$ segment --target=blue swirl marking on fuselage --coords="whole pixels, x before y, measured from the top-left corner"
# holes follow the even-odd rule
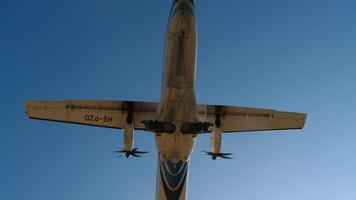
[[[163,186],[166,197],[170,200],[178,200],[182,192],[185,182],[187,175],[188,167],[188,163],[184,161],[179,161],[175,163],[169,160],[165,161],[166,160],[160,160],[160,173]]]

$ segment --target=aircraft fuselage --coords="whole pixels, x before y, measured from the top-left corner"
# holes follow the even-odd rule
[[[157,115],[157,121],[170,121],[175,125],[176,129],[174,133],[165,133],[156,135],[156,142],[158,153],[157,186],[156,199],[169,199],[176,200],[186,199],[188,165],[189,157],[193,150],[195,143],[195,134],[184,134],[180,131],[180,127],[185,123],[194,123],[198,122],[196,110],[196,101],[194,89],[196,65],[197,39],[194,9],[194,4],[192,0],[175,0],[172,7],[168,23],[166,36],[163,69],[163,75],[162,92]]]

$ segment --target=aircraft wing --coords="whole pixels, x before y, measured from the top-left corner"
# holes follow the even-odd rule
[[[270,109],[248,108],[244,107],[232,106],[202,105],[198,105],[198,114],[200,122],[209,122],[215,124],[220,123],[223,132],[239,132],[258,131],[279,130],[298,129],[302,129],[305,123],[306,118],[306,114],[304,113],[283,112]],[[217,122],[217,117],[219,119]]]
[[[82,101],[72,100],[66,101],[28,101],[25,106],[26,112],[29,118],[36,119],[62,122],[95,126],[122,129],[126,122],[128,113],[132,113],[133,121],[134,119],[135,129],[142,130],[145,126],[140,122],[143,120],[151,120],[155,119],[158,103],[125,101],[106,101],[84,100]]]

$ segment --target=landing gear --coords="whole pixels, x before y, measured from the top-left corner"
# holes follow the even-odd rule
[[[214,126],[214,124],[207,122],[190,123],[186,122],[188,123],[185,123],[181,126],[180,131],[184,134],[197,134],[209,132],[209,128],[212,126]]]
[[[162,122],[155,120],[156,121],[150,120],[144,120],[140,123],[143,123],[145,126],[145,130],[148,131],[158,133],[169,133],[171,134],[175,132],[176,130],[176,126],[171,122],[165,121],[167,122]]]

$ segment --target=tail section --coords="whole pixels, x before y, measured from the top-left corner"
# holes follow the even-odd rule
[[[173,161],[161,159],[158,155],[157,176],[156,200],[186,200],[187,189],[188,167],[188,162],[180,160],[181,161]]]

